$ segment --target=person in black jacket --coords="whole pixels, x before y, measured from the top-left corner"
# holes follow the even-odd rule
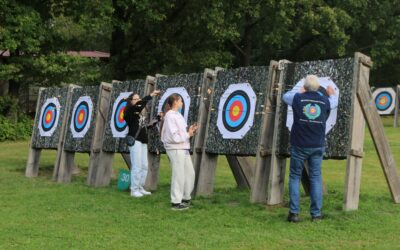
[[[127,105],[124,111],[124,117],[129,129],[128,136],[136,137],[135,144],[129,147],[132,167],[131,168],[131,196],[139,198],[145,195],[149,195],[152,194],[143,188],[146,178],[148,169],[147,148],[148,138],[146,126],[147,124],[145,115],[143,111],[148,101],[152,100],[152,97],[160,94],[160,90],[154,90],[149,96],[145,96],[142,100],[138,94],[131,94],[127,99]]]

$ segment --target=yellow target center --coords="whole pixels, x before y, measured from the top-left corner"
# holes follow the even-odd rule
[[[239,115],[240,111],[240,108],[238,106],[234,106],[232,112],[233,116],[235,116]]]
[[[82,121],[83,119],[83,114],[81,113],[78,118],[79,121]]]
[[[383,105],[387,103],[387,96],[386,98],[385,96],[381,98],[379,102],[380,102],[381,105]]]
[[[49,114],[47,114],[46,117],[46,121],[49,121],[51,119],[51,115]]]
[[[123,113],[122,111],[119,115],[119,117],[122,121],[123,117]]]

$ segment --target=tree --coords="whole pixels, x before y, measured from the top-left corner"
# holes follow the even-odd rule
[[[111,4],[107,1],[55,1],[45,2],[36,0],[30,1],[0,0],[1,9],[0,16],[0,50],[10,50],[10,55],[0,66],[0,79],[10,80],[10,93],[17,97],[21,84],[38,84],[46,86],[57,85],[64,82],[68,83],[72,82],[77,83],[99,82],[103,77],[102,72],[103,67],[101,61],[94,59],[68,56],[65,52],[69,50],[83,50],[104,49],[109,47],[111,26],[110,25],[112,9]]]

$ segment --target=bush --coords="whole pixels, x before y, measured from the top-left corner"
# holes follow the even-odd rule
[[[0,116],[0,141],[13,140],[21,140],[30,138],[32,132],[33,120],[28,117],[25,115],[20,115],[16,124],[14,120],[1,115]]]
[[[9,95],[4,95],[6,96],[0,96],[0,116],[2,116],[10,118],[17,119],[17,115],[19,110],[18,105],[18,99]]]

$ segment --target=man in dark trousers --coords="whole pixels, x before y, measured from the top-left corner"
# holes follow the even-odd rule
[[[336,108],[338,104],[336,99],[332,96],[336,93],[331,85],[327,87],[326,92],[329,98],[318,91],[320,87],[317,76],[313,75],[308,75],[305,79],[304,87],[299,90],[292,90],[284,94],[283,99],[285,103],[292,106],[293,112],[293,124],[290,135],[291,151],[289,182],[290,204],[290,208],[288,218],[288,222],[299,222],[300,204],[300,182],[304,165],[304,161],[308,161],[309,170],[310,192],[311,205],[310,206],[310,213],[313,221],[322,220],[321,210],[322,206],[322,184],[321,167],[324,151],[326,120],[327,120],[331,109]]]

